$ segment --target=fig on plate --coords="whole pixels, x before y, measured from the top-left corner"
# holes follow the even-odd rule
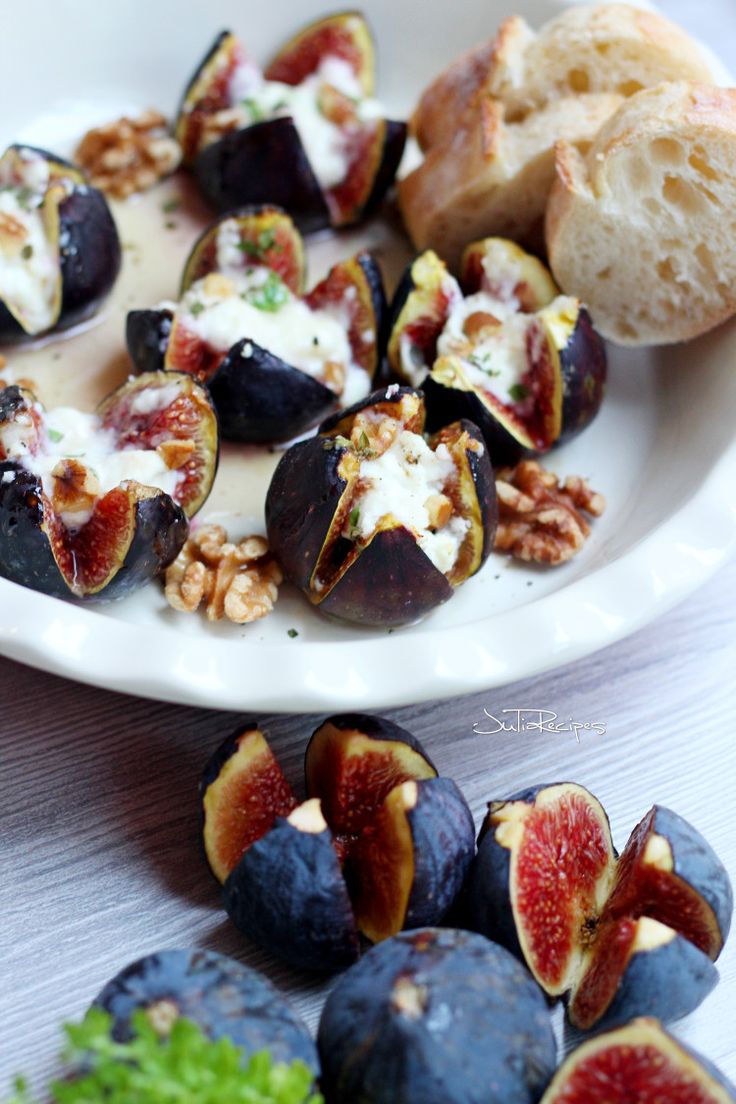
[[[513,465],[523,456],[539,455],[577,435],[593,420],[602,402],[606,376],[606,350],[580,300],[561,295],[545,265],[512,242],[492,237],[466,247],[459,282],[450,275],[441,259],[431,251],[420,254],[407,269],[394,298],[388,352],[390,366],[399,379],[425,390],[428,426],[431,430],[465,416],[480,427],[495,465]]]
[[[635,1101],[640,1104],[732,1104],[736,1099],[736,1088],[725,1079],[714,1066],[668,1034],[655,1019],[640,1018],[622,1027],[602,1034],[584,1043],[569,1055],[554,1077],[540,1104],[608,1104],[612,1101]]]
[[[724,868],[702,836],[681,817],[656,805],[635,829],[620,859],[613,848],[608,821],[602,806],[586,789],[571,782],[539,787],[504,801],[491,802],[479,839],[478,854],[467,886],[470,926],[505,944],[522,958],[549,997],[566,996],[570,1023],[583,1030],[616,1026],[638,1015],[653,1015],[665,1022],[687,1015],[704,999],[718,980],[713,961],[720,952],[729,929],[733,907],[732,888]]]
[[[303,232],[355,223],[377,207],[395,177],[406,140],[406,124],[385,119],[373,96],[375,67],[373,39],[363,16],[355,12],[341,12],[311,23],[286,43],[262,72],[246,54],[240,42],[229,32],[220,33],[190,81],[180,105],[175,134],[206,198],[219,212],[253,203],[275,203],[287,209]]]
[[[93,415],[66,407],[45,411],[32,394],[13,385],[0,392],[0,576],[54,596],[108,600],[123,597],[153,578],[176,557],[188,534],[188,519],[202,506],[210,491],[217,465],[218,439],[215,413],[205,390],[187,375],[153,372],[128,381],[103,401]]]
[[[544,997],[527,972],[505,949],[469,932],[426,928],[396,936],[373,948],[338,981],[326,1000],[318,1030],[318,1045],[322,1066],[321,1088],[328,1104],[507,1104],[536,1104],[555,1069],[556,1044]]]
[[[479,570],[492,550],[497,517],[495,486],[488,454],[476,425],[462,420],[445,427],[427,441],[423,435],[425,416],[423,395],[415,390],[392,385],[323,422],[318,436],[291,447],[281,459],[270,484],[266,501],[266,521],[270,545],[285,574],[318,608],[339,619],[373,626],[393,626],[415,621],[451,597],[457,587]]]
[[[200,948],[167,950],[148,955],[130,964],[107,983],[94,1001],[94,1005],[103,1009],[113,1017],[112,1036],[119,1041],[129,1041],[132,1036],[131,1018],[136,1009],[145,1011],[152,1025],[163,1035],[167,1034],[176,1018],[183,1017],[195,1022],[206,1036],[212,1039],[226,1037],[243,1050],[243,1061],[266,1049],[275,1063],[301,1061],[317,1076],[320,1070],[316,1048],[306,1025],[278,990],[261,974],[224,955]]]
[[[114,285],[121,265],[121,249],[115,224],[103,194],[87,184],[80,170],[49,152],[29,146],[13,145],[0,157],[0,343],[17,342],[68,328],[95,313]]]
[[[404,928],[441,921],[458,897],[474,854],[474,830],[471,812],[453,781],[441,779],[415,737],[390,722],[357,713],[328,718],[314,733],[304,758],[308,800],[298,805],[260,731],[249,727],[227,740],[208,763],[202,783],[205,849],[213,872],[224,882],[223,899],[227,912],[239,930],[293,966],[326,973],[343,968],[359,956],[359,932],[376,942]]]
[[[370,254],[362,252],[336,265],[307,295],[302,294],[305,278],[304,251],[300,234],[287,215],[271,206],[230,213],[211,226],[195,245],[184,271],[180,303],[128,313],[127,338],[130,355],[139,370],[163,369],[187,372],[207,386],[218,412],[223,437],[250,442],[285,441],[312,427],[332,409],[350,404],[367,393],[380,364],[386,298],[379,268]]]

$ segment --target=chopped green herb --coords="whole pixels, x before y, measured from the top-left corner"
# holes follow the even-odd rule
[[[524,400],[528,397],[529,393],[528,389],[524,385],[516,383],[512,385],[508,390],[509,398],[514,402],[520,402]]]
[[[111,1037],[112,1017],[100,1008],[91,1008],[81,1023],[64,1027],[67,1041],[63,1056],[70,1074],[50,1087],[51,1098],[58,1104],[128,1104],[132,1101],[140,1104],[217,1104],[323,1104],[323,1097],[313,1091],[313,1074],[303,1062],[273,1063],[267,1050],[256,1053],[244,1065],[242,1050],[226,1037],[215,1040],[208,1039],[197,1024],[183,1018],[176,1020],[168,1037],[158,1035],[143,1009],[134,1012],[132,1018],[134,1038],[121,1044]],[[14,1081],[15,1096],[9,1104],[32,1104],[26,1084],[21,1077]]]
[[[246,98],[241,101],[242,105],[246,108],[250,115],[253,122],[257,122],[265,120],[266,114],[261,105],[255,98]]]
[[[314,336],[312,342],[313,346],[318,346],[319,344],[319,338],[316,336]]]
[[[368,435],[363,429],[360,434],[359,441],[359,450],[366,451],[370,449],[370,441]]]
[[[238,242],[237,247],[242,252],[251,257],[256,257],[260,255],[260,250],[257,244],[249,240],[245,239]]]
[[[494,377],[500,376],[500,371],[492,367],[490,359],[487,357],[481,357],[474,354],[471,354],[468,359],[471,364],[488,375]]]
[[[273,105],[272,111],[274,112],[286,110],[289,106],[286,100],[280,100]]]
[[[30,259],[33,255],[33,246],[30,244],[26,244],[21,251],[21,255],[24,260]]]
[[[181,198],[173,197],[164,201],[161,206],[164,213],[172,213],[178,210],[181,206]]]
[[[335,444],[341,447],[351,447],[351,441],[343,435],[337,435],[334,439]]]
[[[250,257],[260,257],[265,253],[271,251],[277,253],[283,252],[284,247],[277,242],[275,231],[272,229],[265,229],[259,232],[256,241],[252,241],[247,239],[241,240],[236,247]]]
[[[298,630],[292,627],[293,628],[288,629],[287,631],[287,635],[292,639],[298,636],[299,635]]]
[[[172,230],[177,228],[178,224],[175,220],[166,220],[164,224],[166,229]]]
[[[64,434],[59,431],[52,428],[47,429],[47,435],[50,441],[56,443],[60,442],[63,438]]]
[[[270,272],[267,279],[262,285],[248,290],[245,294],[247,301],[257,308],[267,312],[276,312],[288,301],[289,293],[284,283],[275,272]]]
[[[23,209],[28,210],[33,193],[31,188],[24,185],[16,189],[16,198],[19,205]]]
[[[353,531],[357,529],[358,524],[360,516],[360,508],[357,506],[352,509],[349,516],[349,523],[351,531]]]
[[[204,304],[199,301],[195,301],[190,308],[190,312],[193,316],[197,316],[204,311],[205,307]]]

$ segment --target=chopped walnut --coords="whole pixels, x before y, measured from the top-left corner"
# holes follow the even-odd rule
[[[277,599],[282,573],[269,551],[265,537],[250,536],[235,544],[228,541],[225,529],[218,525],[205,525],[195,532],[186,542],[178,556],[165,572],[165,595],[170,605],[181,612],[195,612],[204,601],[207,619],[215,622],[224,618],[239,624],[252,622],[270,613]]]
[[[567,477],[563,483],[534,460],[524,460],[511,469],[499,469],[496,474],[496,487],[499,506],[499,522],[495,542],[496,551],[507,552],[524,561],[558,565],[568,561],[581,549],[590,533],[590,526],[585,514],[596,518],[605,511],[605,498],[589,488],[586,480],[576,476]]]
[[[370,416],[368,412],[361,411],[355,416],[351,430],[351,442],[358,451],[370,451],[379,457],[391,447],[401,429],[401,424],[397,419],[387,416],[377,418]]]
[[[106,125],[87,132],[76,150],[75,159],[86,172],[92,185],[117,198],[126,198],[134,193],[147,190],[178,167],[181,160],[181,150],[177,142],[169,135],[165,116],[150,108],[135,119],[122,117]]]
[[[342,394],[344,388],[346,372],[344,365],[338,361],[328,360],[324,366],[324,374],[323,381],[325,385],[337,394]]]
[[[453,513],[453,505],[451,500],[444,494],[435,493],[429,496],[424,505],[428,515],[429,521],[429,528],[435,531],[443,528],[449,521]]]
[[[100,493],[100,485],[96,475],[77,460],[69,458],[59,460],[51,471],[53,480],[52,503],[55,511],[75,513],[92,509]]]
[[[478,342],[498,330],[502,324],[500,320],[490,313],[483,311],[475,311],[466,317],[462,328],[464,334],[474,342]]]
[[[226,134],[248,125],[251,120],[250,115],[238,106],[223,109],[219,111],[204,115],[202,122],[202,129],[198,148],[202,149],[216,141]]]
[[[170,470],[178,470],[187,463],[195,449],[195,442],[191,438],[187,439],[171,439],[163,442],[157,447],[156,451]]]

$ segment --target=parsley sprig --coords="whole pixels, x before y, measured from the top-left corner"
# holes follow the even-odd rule
[[[304,1063],[274,1064],[267,1051],[258,1052],[243,1066],[241,1049],[228,1039],[211,1040],[204,1036],[197,1024],[183,1018],[176,1021],[168,1037],[161,1038],[142,1010],[133,1014],[134,1037],[127,1043],[116,1042],[111,1036],[112,1018],[103,1010],[94,1008],[89,1010],[81,1023],[65,1025],[66,1045],[62,1055],[70,1070],[69,1078],[51,1085],[51,1099],[58,1104],[228,1104],[323,1104],[322,1096],[312,1091],[313,1075]],[[19,1078],[15,1084],[15,1094],[7,1104],[33,1104],[24,1082]]]

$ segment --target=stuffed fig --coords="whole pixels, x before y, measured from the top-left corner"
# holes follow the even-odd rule
[[[375,66],[373,40],[364,18],[356,12],[341,12],[308,25],[283,46],[263,72],[248,56],[237,38],[228,31],[220,34],[193,76],[182,98],[176,125],[177,138],[206,198],[221,212],[248,203],[275,202],[287,209],[304,232],[356,222],[378,205],[395,176],[406,140],[406,124],[387,120],[373,95]]]
[[[469,245],[464,254],[460,282],[454,279],[434,251],[420,253],[406,271],[394,299],[388,353],[390,366],[399,379],[425,390],[428,427],[434,429],[462,416],[478,424],[495,464],[512,465],[523,456],[539,455],[575,436],[592,421],[602,403],[606,374],[605,347],[581,301],[561,294],[544,265],[512,242],[491,238]]]
[[[304,296],[304,253],[301,235],[284,211],[266,206],[229,214],[210,227],[195,246],[185,267],[180,302],[128,314],[127,338],[130,355],[138,370],[163,369],[187,372],[207,386],[217,409],[224,438],[248,442],[275,442],[290,439],[319,422],[329,411],[352,404],[370,391],[373,378],[379,368],[385,299],[380,271],[369,253],[361,253],[332,267],[326,278]]]
[[[393,384],[324,422],[317,437],[290,447],[276,469],[266,498],[266,521],[270,545],[286,575],[320,609],[339,619],[373,626],[393,626],[415,621],[451,597],[457,587],[480,568],[492,550],[497,518],[495,485],[488,453],[477,427],[467,420],[446,426],[428,440],[424,437],[425,402],[420,392]]]
[[[115,282],[121,265],[121,251],[115,224],[103,194],[86,184],[84,176],[77,168],[44,150],[14,144],[0,158],[0,342],[17,342],[70,327],[95,313]]]
[[[147,582],[176,557],[188,534],[188,519],[204,503],[214,479],[218,446],[216,418],[206,391],[186,374],[154,373],[126,382],[91,414],[65,407],[45,411],[31,393],[13,385],[0,392],[0,576],[54,596],[106,600],[122,597]]]

